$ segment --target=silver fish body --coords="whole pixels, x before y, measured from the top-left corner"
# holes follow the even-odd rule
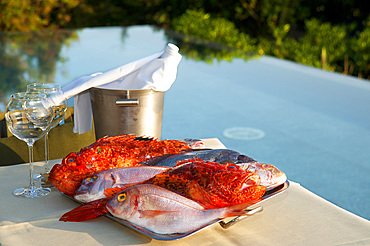
[[[178,161],[182,161],[197,158],[207,161],[222,163],[234,163],[232,164],[241,163],[248,163],[256,161],[252,158],[242,154],[237,151],[228,149],[214,149],[210,150],[202,150],[185,152],[177,154],[171,154],[153,158],[147,160],[140,164],[152,166],[165,166],[174,167]]]
[[[79,201],[86,203],[88,202],[106,197],[104,193],[108,188],[112,188],[119,187],[117,188],[125,187],[137,184],[145,181],[153,177],[158,174],[166,171],[171,168],[167,167],[138,166],[136,167],[126,167],[106,170],[97,172],[93,175],[87,178],[83,181],[78,189],[75,193],[74,198]]]
[[[126,189],[116,195],[113,199],[109,201],[106,207],[111,214],[116,217],[130,222],[153,232],[161,234],[184,233],[193,231],[211,223],[230,216],[235,216],[245,214],[240,208],[236,209],[230,207],[226,207],[218,209],[206,209],[194,201],[158,186],[149,184],[140,184]]]

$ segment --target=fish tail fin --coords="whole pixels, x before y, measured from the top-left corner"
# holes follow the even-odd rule
[[[109,198],[104,198],[102,199],[96,200],[79,206],[72,210],[64,214],[59,220],[59,221],[72,222],[79,222],[94,218],[104,214],[108,213],[108,211],[106,207],[107,202],[111,199]]]

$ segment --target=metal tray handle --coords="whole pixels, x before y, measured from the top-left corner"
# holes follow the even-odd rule
[[[255,214],[256,213],[263,211],[263,207],[261,206],[260,206],[253,209],[247,209],[243,210],[246,211],[246,214],[242,216],[238,216],[235,218],[227,222],[221,221],[219,223],[222,228],[227,229],[238,222],[246,218]]]

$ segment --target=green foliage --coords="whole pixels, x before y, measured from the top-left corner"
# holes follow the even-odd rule
[[[231,47],[243,50],[244,51],[252,51],[256,49],[255,45],[255,41],[251,39],[248,35],[239,31],[235,26],[235,24],[223,18],[213,18],[210,14],[206,13],[202,10],[187,10],[183,15],[173,21],[173,27],[172,27],[175,31],[193,36],[203,39],[208,40]]]
[[[317,19],[321,22],[328,22],[334,25],[346,25],[350,23],[355,23],[361,31],[364,27],[362,21],[367,19],[369,15],[370,11],[370,5],[366,1],[362,0],[339,0],[300,0],[300,4],[305,7],[307,14],[306,18],[309,17],[309,19]],[[299,12],[296,13],[299,14]]]
[[[165,33],[170,42],[178,44],[181,48],[181,53],[184,57],[189,58],[196,61],[202,61],[211,64],[215,61],[231,61],[235,58],[241,58],[245,60],[255,59],[260,56],[253,52],[246,52],[242,50],[218,43],[214,42],[177,32],[167,29]]]
[[[242,25],[247,24],[257,27],[257,30],[253,29],[253,34],[257,32],[260,37],[269,37],[272,35],[281,37],[287,34],[287,25],[295,26],[299,19],[306,17],[303,10],[299,9],[300,5],[300,0],[263,0],[259,1],[255,0],[240,0],[243,8],[242,11],[248,13],[249,15],[243,23],[239,23]],[[243,31],[250,32],[246,27]],[[299,11],[301,15],[297,15],[297,11]]]
[[[189,36],[196,37],[245,51],[256,51],[260,54],[266,54],[329,70],[362,77],[369,79],[369,22],[370,4],[364,4],[362,0],[247,0],[230,0],[226,1],[208,0],[98,0],[0,0],[0,31],[24,31],[65,27],[71,28],[93,26],[117,26],[148,24],[160,26],[166,28],[170,27]],[[218,52],[215,57],[219,58],[230,59],[230,55]],[[240,53],[233,50],[232,54]]]
[[[46,28],[53,29],[63,26],[71,20],[71,14],[65,13],[77,6],[81,0],[61,0],[57,1],[53,0],[35,0],[31,1],[27,0],[0,0],[0,30],[5,31],[29,31],[42,29]]]
[[[351,52],[349,68],[345,68],[346,74],[357,74],[361,77],[368,78],[370,73],[370,17],[365,21],[366,28],[356,36],[352,37],[350,40],[350,52]]]
[[[304,64],[332,71],[343,71],[342,63],[348,47],[346,29],[342,26],[333,26],[329,23],[320,23],[317,19],[314,19],[306,21],[306,34],[297,41],[291,39],[286,41],[286,43],[283,48],[285,54],[284,58],[289,59]]]
[[[245,51],[258,51],[259,54],[266,54],[331,71],[335,71],[367,78],[369,77],[369,58],[370,30],[369,25],[361,32],[348,40],[350,27],[342,25],[333,25],[327,22],[323,23],[317,19],[313,19],[305,21],[305,34],[296,39],[290,35],[291,24],[287,24],[275,26],[270,23],[270,29],[273,35],[269,38],[259,37],[258,42],[236,28],[235,24],[223,18],[216,18],[207,13],[202,10],[187,10],[183,15],[173,21],[173,29],[178,32],[186,34],[192,37],[196,37],[214,42]],[[211,60],[209,56],[205,55],[198,51],[189,51],[189,57],[199,54],[205,60],[209,62]],[[223,59],[231,59],[227,54],[222,54]],[[236,55],[234,52],[235,57],[240,57],[240,53]],[[188,36],[187,40],[192,40]],[[218,52],[218,56],[222,53]]]

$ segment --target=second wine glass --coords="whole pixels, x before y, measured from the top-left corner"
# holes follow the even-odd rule
[[[54,117],[51,123],[50,129],[54,128],[61,123],[64,118],[67,107],[67,101],[64,97],[61,89],[61,85],[56,83],[33,83],[28,85],[27,86],[27,92],[41,93],[45,94],[50,101],[51,101],[51,105],[54,112]],[[49,161],[49,132],[47,132],[45,136],[45,162],[44,167],[42,172],[34,175],[34,179],[37,181],[47,182],[47,179],[45,176],[50,172]]]

